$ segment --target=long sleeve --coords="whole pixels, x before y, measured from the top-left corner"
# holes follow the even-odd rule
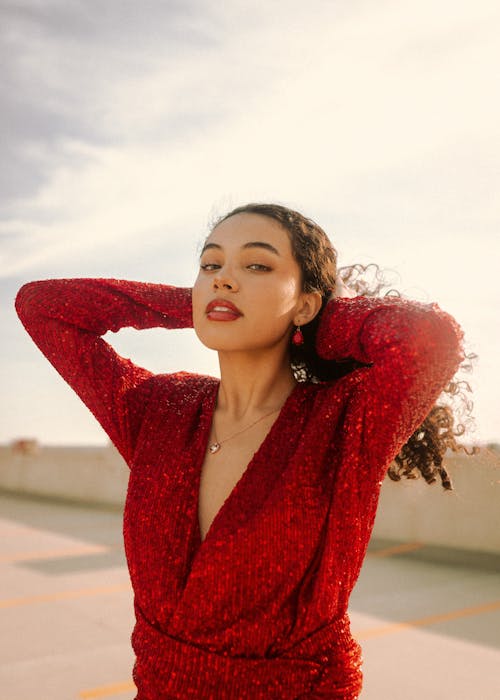
[[[380,298],[357,297],[353,299],[334,299],[326,306],[321,319],[316,341],[318,354],[325,359],[338,360],[352,358],[367,365],[353,373],[356,399],[353,404],[360,456],[379,469],[386,467],[402,446],[425,418],[448,381],[452,378],[463,357],[461,346],[462,332],[455,320],[435,304],[425,304],[392,297]]]
[[[147,402],[152,373],[119,356],[101,336],[108,331],[115,332],[124,327],[143,329],[156,327],[173,328],[192,327],[191,289],[163,285],[111,279],[91,279],[81,278],[48,280],[28,283],[19,290],[15,304],[20,319],[35,343],[59,373],[74,390],[94,415],[127,461],[131,458],[135,442]]]

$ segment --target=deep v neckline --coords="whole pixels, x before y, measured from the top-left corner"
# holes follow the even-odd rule
[[[197,457],[195,485],[194,492],[196,502],[194,512],[195,520],[196,546],[199,551],[211,537],[235,499],[251,476],[253,465],[272,442],[275,433],[279,431],[283,418],[301,386],[300,382],[296,384],[284,402],[275,420],[234,486],[229,493],[214,517],[203,539],[201,537],[200,517],[199,513],[200,503],[200,490],[202,469],[208,447],[210,433],[214,415],[220,382],[216,382],[208,395],[205,402],[204,411],[206,418],[204,422],[204,432],[200,442],[201,446],[200,453]]]

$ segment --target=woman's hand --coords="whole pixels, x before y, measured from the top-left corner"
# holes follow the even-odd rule
[[[332,293],[331,298],[335,298],[339,297],[344,298],[354,298],[357,296],[356,292],[345,285],[340,275],[338,275],[336,279],[336,285],[335,289]]]

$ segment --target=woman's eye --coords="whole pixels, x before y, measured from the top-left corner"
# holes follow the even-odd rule
[[[206,262],[204,263],[200,263],[200,268],[204,271],[210,272],[217,270],[221,268],[221,264],[215,263]],[[246,266],[249,270],[261,272],[264,271],[269,271],[271,268],[263,264],[254,263]]]
[[[270,271],[268,270],[272,269],[265,265],[255,263],[248,266],[248,268],[253,270],[260,271]]]

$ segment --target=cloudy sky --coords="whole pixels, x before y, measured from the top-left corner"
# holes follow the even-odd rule
[[[197,250],[214,216],[248,200],[277,201],[297,208],[323,225],[339,250],[340,264],[377,262],[397,276],[397,286],[408,296],[437,303],[456,317],[465,330],[469,349],[480,355],[471,378],[477,425],[474,441],[500,441],[498,418],[499,286],[500,97],[498,92],[500,7],[496,0],[377,0],[270,0],[266,2],[199,0],[106,0],[31,0],[0,3],[2,102],[0,113],[2,156],[0,195],[0,289],[2,412],[0,443],[24,436],[50,443],[99,444],[107,439],[96,422],[32,344],[13,312],[14,293],[24,281],[53,277],[90,276],[124,278],[190,285],[195,277]],[[120,353],[156,371],[186,369],[217,374],[216,358],[198,344],[192,331],[124,331],[110,338]]]

